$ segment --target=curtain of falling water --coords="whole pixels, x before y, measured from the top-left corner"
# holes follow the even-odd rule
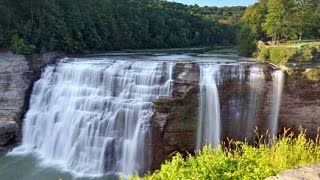
[[[244,66],[240,64],[236,64],[228,65],[224,64],[220,65],[207,63],[208,64],[200,64],[200,102],[198,127],[197,142],[197,149],[201,148],[205,144],[211,144],[214,148],[217,147],[220,141],[222,133],[228,131],[232,138],[243,140],[254,137],[254,129],[258,122],[259,111],[261,107],[261,103],[265,90],[265,74],[261,65],[251,65],[247,75]],[[220,104],[219,98],[219,94],[217,86],[221,87],[222,92],[220,92],[224,98],[224,104]],[[229,125],[223,127],[228,129],[222,129],[222,121]],[[225,114],[221,114],[220,105],[223,109]],[[223,89],[222,87],[226,85]]]
[[[227,133],[230,137],[235,138],[239,140],[243,140],[251,138],[254,136],[254,129],[257,124],[258,114],[261,107],[261,102],[264,94],[265,82],[265,76],[262,65],[253,65],[248,68],[248,73],[245,72],[246,67],[242,65],[237,64],[230,67],[231,71],[228,71],[230,69],[226,66],[221,66],[221,70],[222,69],[228,73],[224,73],[224,77],[221,78],[221,84],[230,82],[226,89],[228,90],[228,88],[232,89],[232,92],[229,91],[230,94],[228,98],[225,98],[225,102],[223,112],[226,113],[224,117],[227,121],[228,126],[230,129]],[[225,89],[222,89],[223,92]]]
[[[108,173],[121,172],[126,175],[135,172],[143,172],[149,167],[148,160],[149,154],[145,146],[146,139],[150,137],[150,120],[153,113],[152,100],[160,96],[170,96],[170,87],[172,80],[173,63],[158,62],[118,61],[109,60],[68,62],[60,62],[56,67],[52,66],[46,67],[39,81],[35,82],[30,102],[30,108],[24,120],[22,145],[14,150],[14,152],[36,152],[45,160],[57,163],[65,168],[74,172],[86,175],[100,175]]]
[[[219,79],[219,75],[220,65],[218,64],[200,64],[200,99],[199,116],[197,138],[197,149],[199,149],[205,144],[210,144],[214,149],[219,145],[220,141],[221,124],[220,119],[220,107],[218,90],[217,85]]]
[[[251,68],[250,66],[249,85],[249,91],[248,102],[245,119],[244,126],[245,126],[243,134],[245,135],[245,138],[250,138],[254,136],[254,129],[256,125],[258,116],[258,112],[261,106],[261,102],[262,96],[264,90],[265,82],[265,75],[263,71],[263,68],[259,66],[252,66]]]
[[[269,123],[269,127],[270,135],[272,136],[277,134],[278,130],[278,123],[279,115],[281,100],[282,93],[284,82],[284,74],[282,70],[277,70],[272,73],[273,83],[273,94],[271,108],[270,118]]]

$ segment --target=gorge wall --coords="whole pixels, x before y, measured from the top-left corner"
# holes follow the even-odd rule
[[[151,170],[158,169],[165,160],[170,159],[177,151],[185,155],[194,154],[196,147],[199,105],[199,95],[200,89],[199,85],[200,77],[200,73],[199,64],[194,62],[176,62],[173,72],[172,97],[161,97],[152,104],[155,110],[151,123],[152,133],[152,139],[146,144],[152,152],[151,165]],[[218,87],[220,103],[221,119],[221,140],[232,138],[242,140],[250,136],[249,141],[253,141],[255,137],[253,128],[257,126],[262,133],[269,127],[268,120],[270,117],[271,107],[273,95],[272,67],[261,65],[253,67],[250,65],[244,65],[240,68],[232,65],[221,66],[221,79],[224,83]],[[20,141],[21,131],[21,120],[28,108],[30,95],[33,83],[35,80],[39,79],[41,68],[46,64],[54,63],[62,55],[55,53],[47,54],[30,58],[14,54],[9,53],[0,53],[0,146],[7,146]],[[298,70],[291,76],[287,76],[282,94],[279,118],[279,129],[280,133],[284,127],[291,128],[296,132],[300,126],[307,129],[308,137],[315,137],[320,123],[320,82],[305,80],[301,72]],[[263,73],[264,77],[261,80],[259,73]],[[258,104],[254,103],[249,99],[255,99]],[[250,108],[252,112],[248,112]]]
[[[165,160],[169,159],[177,152],[187,155],[188,153],[193,154],[196,146],[196,139],[198,116],[198,102],[199,80],[199,66],[195,63],[177,63],[174,69],[173,77],[174,81],[172,88],[172,98],[163,98],[155,102],[154,101],[155,112],[152,123],[152,139],[151,144],[152,154],[152,163],[151,170],[158,169]]]
[[[279,119],[280,123],[280,130],[283,130],[285,128],[290,128],[294,131],[297,132],[299,129],[301,127],[307,130],[307,136],[314,139],[317,135],[318,129],[320,126],[320,81],[311,81],[304,78],[303,73],[307,69],[296,69],[292,75],[287,75],[283,93]]]
[[[275,82],[273,74],[277,70],[270,66],[262,65],[245,65],[238,69],[233,66],[220,66],[220,77],[224,82],[218,87],[220,104],[221,122],[221,140],[233,139],[242,140],[252,143],[257,137],[254,130],[257,126],[259,134],[265,134],[268,128],[269,135],[271,126],[277,126],[276,132],[282,133],[284,128],[290,128],[297,133],[300,126],[307,129],[307,135],[311,138],[315,138],[317,134],[317,130],[320,125],[320,82],[309,81],[304,78],[300,70],[296,70],[293,76],[286,75],[281,98],[280,110],[278,114],[279,119],[275,125],[270,125],[275,104],[273,101],[275,94]],[[154,103],[156,111],[153,120],[153,136],[152,145],[153,149],[152,170],[157,169],[167,159],[173,156],[177,151],[183,155],[194,154],[196,147],[197,128],[199,107],[199,83],[200,73],[198,63],[188,64],[178,63],[175,68],[174,75],[173,96],[168,99],[162,99]],[[259,73],[265,74],[263,78],[259,77]],[[258,70],[262,72],[254,72]]]
[[[42,55],[36,55],[32,57],[27,57],[20,55],[16,55],[10,52],[0,53],[0,146],[4,147],[10,145],[14,144],[20,141],[21,132],[20,131],[21,120],[28,108],[29,101],[29,97],[31,92],[33,82],[39,78],[40,76],[41,67],[45,65],[45,64],[54,63],[61,55],[57,53],[50,53]]]

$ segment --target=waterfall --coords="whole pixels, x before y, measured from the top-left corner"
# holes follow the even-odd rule
[[[261,108],[261,105],[265,83],[265,75],[263,69],[260,65],[252,65],[249,67],[244,66],[240,64],[236,64],[231,66],[231,68],[227,65],[220,67],[225,74],[221,81],[224,86],[220,89],[225,97],[224,99],[225,103],[222,102],[223,123],[228,124],[224,126],[224,132],[228,131],[227,133],[228,137],[237,139],[238,140],[247,140],[253,136],[255,126],[256,126],[260,108]]]
[[[282,93],[284,82],[284,74],[282,70],[277,70],[272,73],[273,82],[272,97],[271,110],[269,123],[269,127],[270,135],[273,136],[277,134],[278,130],[278,126],[279,122],[278,123],[279,115],[281,100]]]
[[[259,131],[267,128],[273,134],[277,133],[278,120],[283,81],[283,71],[274,71],[272,75],[272,90],[270,91],[268,87],[267,78],[264,71],[264,67],[259,64],[241,64],[239,63],[227,64],[199,63],[200,73],[200,100],[197,139],[197,149],[199,149],[205,144],[209,144],[215,148],[219,145],[220,141],[226,137],[239,140],[245,140],[253,142],[255,135],[254,130],[257,126]],[[264,114],[269,107],[272,109],[269,118]],[[272,99],[268,102],[266,99]]]
[[[259,66],[251,66],[250,69],[249,81],[248,102],[244,125],[246,127],[243,129],[243,133],[245,136],[245,138],[249,138],[253,136],[254,130],[258,117],[258,112],[260,108],[261,105],[261,101],[265,84],[265,75],[262,68]]]
[[[104,59],[97,60],[83,59],[65,59],[56,65],[46,67],[39,80],[34,85],[30,102],[30,107],[24,119],[22,144],[11,153],[24,153],[35,152],[45,161],[52,162],[81,175],[100,175],[120,172],[126,175],[136,172],[141,173],[148,169],[150,152],[146,145],[150,138],[150,121],[153,114],[152,101],[160,96],[170,96],[171,92],[173,62],[160,62],[128,61]]]
[[[197,149],[199,149],[205,144],[209,144],[215,148],[219,145],[220,141],[221,126],[220,117],[220,106],[218,90],[217,84],[219,79],[219,75],[220,65],[218,64],[200,64],[200,99],[199,116],[197,138]]]

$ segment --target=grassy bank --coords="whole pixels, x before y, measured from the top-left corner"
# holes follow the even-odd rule
[[[179,179],[239,179],[263,179],[267,177],[275,175],[280,172],[297,166],[318,162],[320,162],[320,150],[319,137],[315,140],[307,139],[305,131],[301,131],[299,135],[295,136],[287,131],[283,135],[277,139],[273,139],[272,143],[266,142],[264,137],[260,136],[259,140],[256,142],[256,146],[252,146],[246,143],[230,141],[225,148],[220,147],[216,150],[214,150],[208,146],[203,148],[196,157],[190,156],[185,159],[180,155],[178,154],[171,160],[162,165],[161,169],[152,174],[147,175],[142,178],[136,176],[131,178],[135,180],[138,179],[174,180]]]
[[[318,54],[320,53],[320,43],[312,42],[314,43],[303,43],[299,44],[295,43],[292,42],[285,45],[281,45],[271,46],[264,45],[260,46],[258,50],[257,55],[260,60],[267,61],[277,65],[285,65],[289,63],[293,63],[306,62],[313,63],[317,61]]]

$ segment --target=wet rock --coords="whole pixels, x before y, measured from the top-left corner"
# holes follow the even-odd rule
[[[24,106],[26,93],[32,81],[29,75],[29,67],[28,62],[24,56],[19,55],[15,55],[9,52],[7,53],[0,53],[0,121],[12,121],[19,122],[22,115],[22,110]]]
[[[189,153],[193,154],[196,144],[197,123],[198,113],[199,71],[198,66],[194,63],[179,63],[175,65],[174,74],[174,83],[172,89],[172,97],[167,99],[161,99],[155,102],[154,101],[155,113],[152,122],[152,140],[150,145],[152,150],[151,170],[158,169],[162,163],[171,158],[174,154],[178,152],[186,156]]]
[[[31,57],[26,57],[22,55],[17,55],[10,52],[2,52],[0,55],[0,122],[2,122],[3,133],[0,138],[4,138],[0,142],[0,146],[7,145],[11,143],[15,143],[21,139],[20,135],[20,131],[13,131],[13,126],[21,126],[21,121],[28,108],[30,95],[31,93],[33,82],[39,79],[41,70],[42,67],[47,64],[53,63],[62,55],[58,53],[50,53],[42,55],[35,55]],[[16,140],[11,140],[16,137]],[[11,124],[15,122],[15,125]]]
[[[291,76],[287,76],[285,86],[282,97],[282,101],[280,109],[280,114],[279,118],[280,124],[280,130],[287,128],[291,128],[294,132],[298,133],[299,128],[301,127],[307,130],[307,136],[310,138],[315,138],[317,135],[318,129],[320,126],[320,81],[310,81],[305,79],[302,74],[304,70],[302,69],[296,69]]]
[[[17,135],[19,132],[19,128],[17,123],[13,121],[0,121],[0,146],[6,146],[10,144],[15,143],[17,139]]]

